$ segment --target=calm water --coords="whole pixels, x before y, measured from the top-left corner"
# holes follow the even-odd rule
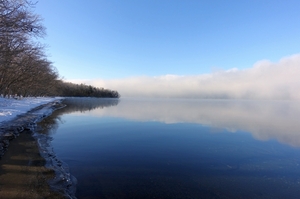
[[[39,132],[47,137],[47,147],[54,151],[51,155],[58,163],[53,161],[48,164],[64,165],[65,172],[69,173],[77,179],[76,198],[102,198],[106,199],[139,198],[168,198],[172,199],[181,198],[297,198],[300,194],[300,102],[272,101],[200,100],[137,100],[131,99],[109,100],[89,99],[85,98],[77,99],[66,99],[67,107],[58,111],[41,123]]]

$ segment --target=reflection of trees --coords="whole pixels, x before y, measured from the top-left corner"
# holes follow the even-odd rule
[[[103,99],[95,98],[81,97],[79,98],[67,98],[62,102],[67,106],[63,109],[64,111],[64,113],[68,113],[80,111],[81,112],[90,111],[94,109],[100,108],[102,109],[106,107],[114,106],[118,105],[119,101],[118,99]]]
[[[48,165],[51,165],[51,167],[55,172],[56,177],[51,181],[49,182],[51,187],[55,190],[59,190],[67,196],[74,196],[76,188],[76,181],[74,177],[69,173],[68,166],[56,157],[51,146],[51,134],[55,133],[60,124],[64,122],[60,116],[64,114],[80,111],[81,112],[88,111],[99,108],[103,109],[105,107],[115,106],[118,105],[118,99],[112,99],[90,98],[65,98],[62,103],[66,105],[65,107],[57,110],[53,112],[53,114],[38,123],[38,127],[35,129],[37,133],[35,135],[38,140],[39,145],[41,154],[46,160]]]
[[[38,123],[38,127],[37,131],[40,133],[45,134],[51,134],[51,133],[56,131],[60,123],[64,123],[63,122],[60,117],[59,111],[57,111],[49,117],[45,118],[42,122]]]
[[[38,124],[39,128],[38,129],[39,133],[51,134],[51,132],[55,132],[58,127],[60,123],[64,123],[60,116],[67,113],[77,112],[81,112],[90,111],[94,109],[98,109],[98,108],[102,109],[106,107],[117,106],[120,100],[116,99],[111,99],[95,98],[81,97],[75,98],[77,97],[73,98],[65,98],[62,103],[66,105],[65,107],[57,110],[50,116],[46,118],[41,122]]]

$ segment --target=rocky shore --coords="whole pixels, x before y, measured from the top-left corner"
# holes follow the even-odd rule
[[[64,105],[62,105],[61,100],[55,100],[55,101],[42,105],[39,106],[31,110],[24,114],[20,115],[18,115],[15,119],[4,122],[0,125],[0,158],[3,156],[9,145],[10,141],[11,141],[16,138],[24,131],[32,131],[34,127],[35,127],[37,122],[48,116],[55,110],[64,107]]]
[[[47,182],[49,179],[53,178],[55,174],[54,171],[45,167],[45,160],[41,157],[36,139],[32,135],[36,123],[48,116],[55,110],[64,107],[61,102],[61,100],[55,100],[55,101],[39,106],[22,115],[17,116],[15,119],[8,121],[2,123],[0,127],[0,194],[1,198],[30,198],[34,199],[45,198],[68,198],[61,193],[52,191]]]

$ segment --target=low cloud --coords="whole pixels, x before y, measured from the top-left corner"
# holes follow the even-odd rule
[[[300,99],[300,53],[289,57],[282,58],[279,62],[275,63],[265,60],[255,63],[252,68],[240,70],[238,69],[232,69],[225,71],[220,71],[209,74],[205,74],[190,76],[170,75],[166,75],[154,77],[145,76],[111,80],[99,80],[74,81],[93,85],[98,87],[102,87],[116,90],[120,93],[122,97],[146,97],[189,98],[226,99],[230,98],[237,99],[284,99],[289,100]]]

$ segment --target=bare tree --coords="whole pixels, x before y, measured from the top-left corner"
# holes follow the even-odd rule
[[[45,54],[45,47],[38,43],[33,39],[45,36],[45,27],[42,25],[40,16],[33,13],[34,3],[28,0],[0,0],[0,94],[9,95],[13,95],[17,94],[25,96],[38,96],[45,95],[68,96],[76,96],[80,97],[84,96],[97,97],[110,97],[117,98],[120,96],[118,92],[106,89],[94,87],[82,84],[78,85],[79,84],[66,83],[59,79],[59,76],[57,70],[47,58]]]
[[[33,37],[41,37],[45,35],[45,28],[41,23],[41,18],[31,11],[35,4],[30,1],[24,0],[0,0],[0,78],[0,92],[5,95],[8,94],[22,94],[30,93],[30,95],[37,95],[46,92],[52,84],[58,77],[56,70],[47,59],[44,52],[44,47],[33,41]],[[42,90],[41,87],[45,87]]]
[[[45,35],[45,28],[41,22],[41,17],[38,15],[33,13],[31,9],[34,7],[35,3],[27,0],[0,0],[0,36],[7,33],[12,34],[20,33],[30,35],[30,36],[41,37]]]

